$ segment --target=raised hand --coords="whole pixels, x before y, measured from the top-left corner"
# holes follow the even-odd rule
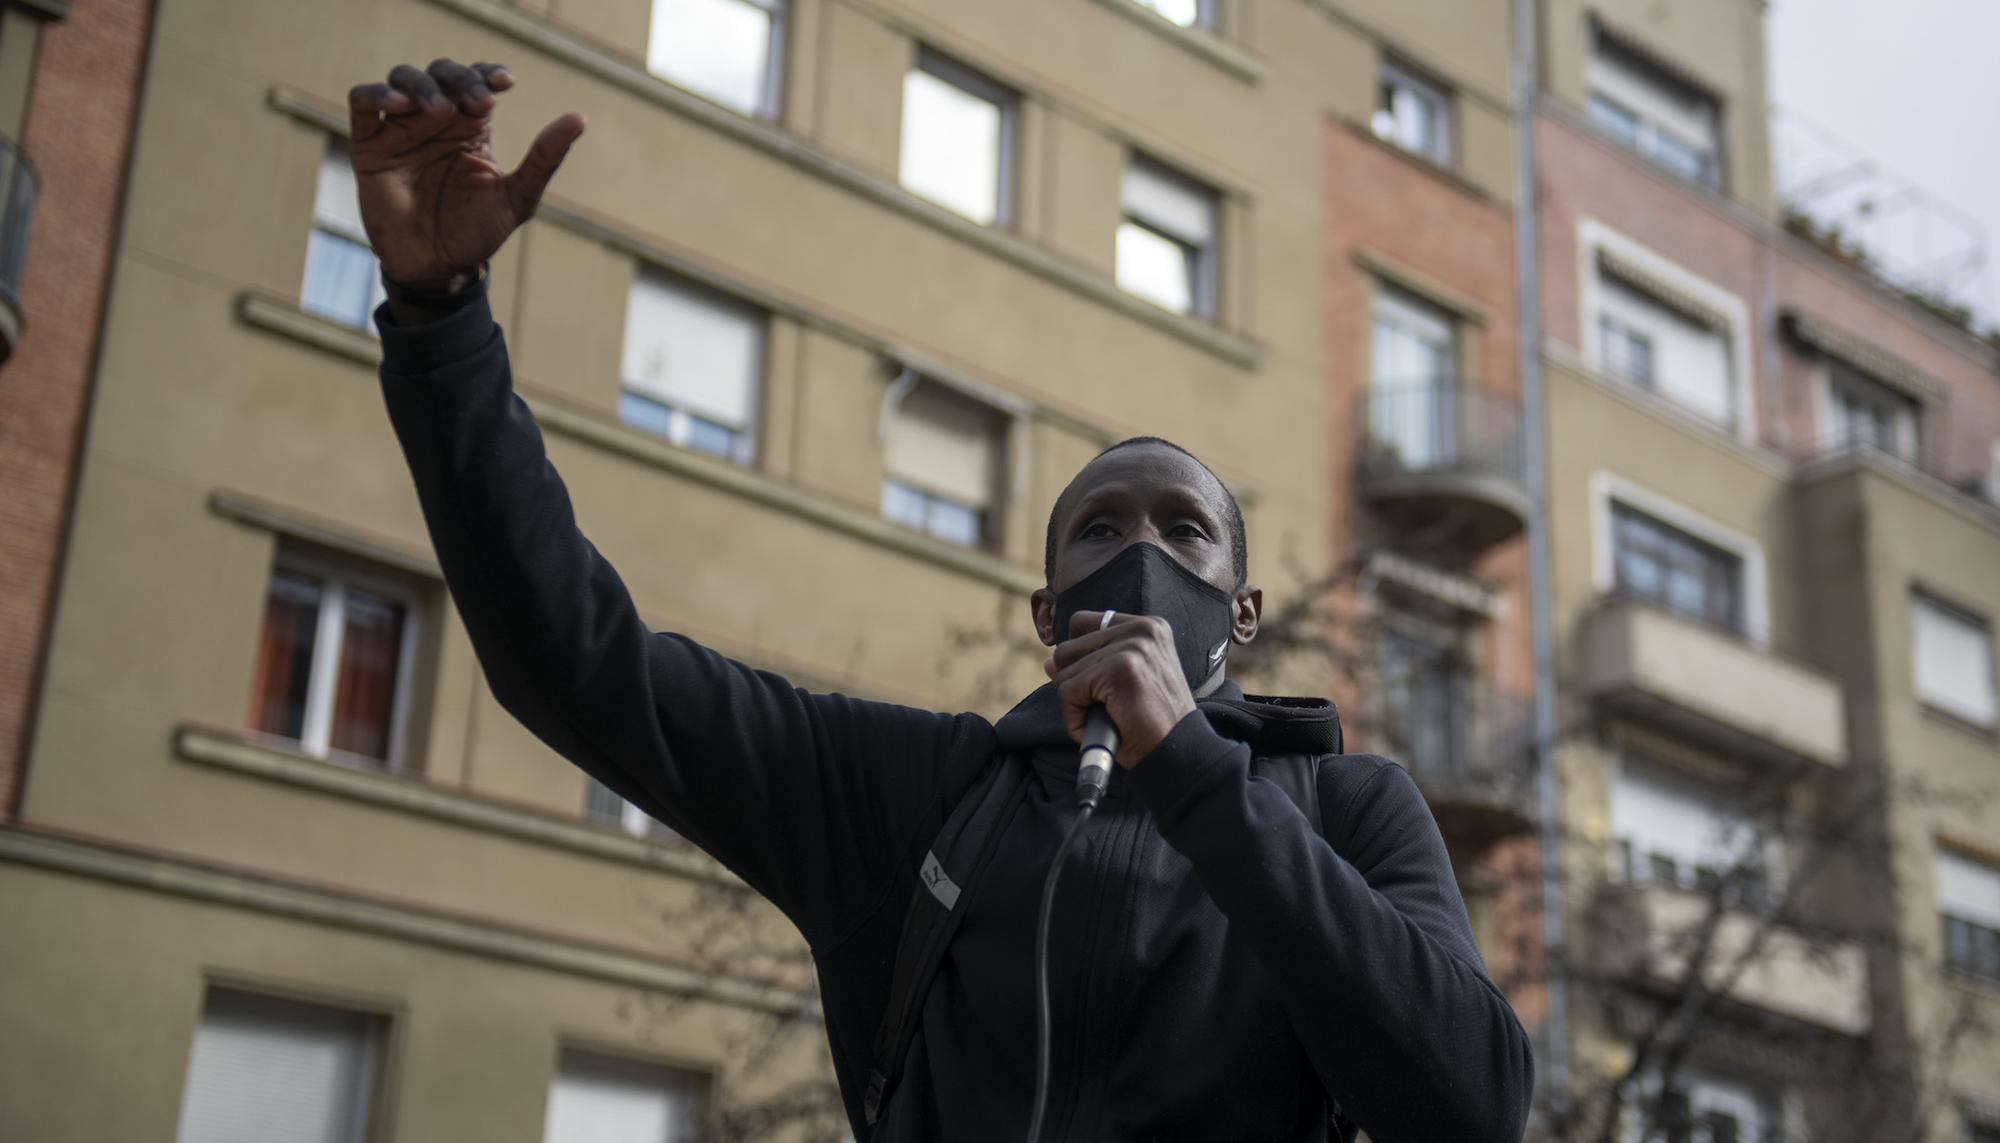
[[[503,65],[479,63],[468,66],[440,58],[423,71],[405,64],[393,68],[386,83],[359,84],[350,91],[351,149],[363,226],[389,281],[444,292],[466,285],[513,232],[534,215],[548,183],[586,124],[581,114],[564,114],[542,129],[519,166],[509,173],[497,164],[491,146],[491,119],[499,94],[513,87],[513,77]]]

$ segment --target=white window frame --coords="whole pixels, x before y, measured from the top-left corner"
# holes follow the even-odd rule
[[[1440,166],[1450,167],[1457,149],[1453,99],[1449,87],[1393,59],[1384,59],[1380,66],[1377,89],[1386,87],[1408,91],[1416,99],[1431,105],[1436,114],[1437,136],[1430,148],[1422,149],[1410,145],[1398,137],[1400,126],[1392,108],[1377,107],[1370,118],[1370,128],[1376,136],[1406,152],[1422,157]]]
[[[1911,692],[1920,706],[1971,726],[1991,731],[2000,726],[2000,670],[1996,666],[1994,623],[1990,618],[1954,602],[1933,591],[1917,585],[1909,593],[1910,650],[1911,662],[1910,680]],[[1970,711],[1958,707],[1952,699],[1925,693],[1919,680],[1922,662],[1917,645],[1919,637],[1917,611],[1924,607],[1983,634],[1982,646],[1985,652],[1985,670],[1984,689],[1987,704],[1984,712]]]
[[[1694,274],[1593,217],[1578,221],[1578,263],[1581,357],[1594,370],[1608,377],[1598,319],[1603,312],[1601,252],[1607,252],[1642,269],[1694,298],[1727,319],[1734,425],[1724,426],[1666,396],[1622,382],[1624,390],[1645,393],[1649,401],[1687,423],[1755,447],[1759,421],[1752,364],[1749,308],[1741,297]],[[1656,378],[1660,365],[1655,359]]]
[[[732,0],[737,3],[762,10],[770,16],[770,31],[766,49],[766,72],[758,107],[746,110],[652,69],[650,57],[645,61],[645,74],[735,113],[766,121],[776,120],[780,115],[787,46],[787,24],[790,0]],[[651,22],[657,16],[659,0],[647,0],[648,21],[646,55],[650,56]]]
[[[927,47],[920,47],[908,72],[920,72],[996,107],[1000,117],[997,145],[994,217],[990,222],[983,222],[902,182],[899,169],[899,184],[925,200],[983,225],[1005,230],[1013,225],[1015,214],[1019,96],[1015,91],[962,63]],[[904,94],[904,138],[907,139],[907,98]]]
[[[1219,264],[1223,239],[1223,196],[1218,189],[1140,151],[1129,151],[1121,176],[1119,226],[1132,225],[1192,252],[1193,260],[1190,305],[1184,316],[1214,322],[1219,314]],[[1173,225],[1133,209],[1124,191],[1124,180],[1133,169],[1141,169],[1168,185],[1179,184],[1177,189],[1204,200],[1209,209],[1209,234],[1205,242],[1192,239]],[[1129,293],[1171,312],[1178,312],[1134,291],[1127,289]],[[1118,274],[1114,263],[1114,280]]]
[[[1744,625],[1743,637],[1755,646],[1768,647],[1770,635],[1770,617],[1766,557],[1763,545],[1750,535],[1734,530],[1671,499],[1606,470],[1597,470],[1590,476],[1589,495],[1590,500],[1593,586],[1600,595],[1614,591],[1616,582],[1612,503],[1622,503],[1733,555],[1741,560],[1743,575],[1741,589]]]
[[[260,608],[259,639],[263,632],[261,615],[268,607],[270,578],[280,571],[292,571],[319,578],[323,583],[308,681],[306,710],[299,740],[258,731],[277,740],[295,744],[301,753],[320,759],[404,774],[408,763],[409,708],[412,702],[413,678],[425,618],[420,595],[404,584],[345,563],[282,546],[265,579],[265,589],[258,601]],[[390,599],[405,607],[405,621],[398,651],[396,691],[392,700],[388,758],[380,760],[330,747],[331,722],[338,682],[340,645],[344,632],[346,590],[350,585]]]
[[[1880,389],[1898,404],[1893,447],[1872,446],[1875,451],[1896,460],[1912,464],[1917,461],[1920,436],[1920,420],[1923,414],[1922,403],[1856,368],[1844,365],[1839,367],[1849,374],[1852,382]],[[1816,430],[1823,450],[1845,450],[1855,447],[1840,438],[1836,406],[1837,390],[1847,379],[1836,377],[1836,364],[1822,355],[1815,368],[1816,412]]]

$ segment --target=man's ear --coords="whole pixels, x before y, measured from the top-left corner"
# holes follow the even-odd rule
[[[1055,594],[1045,587],[1034,590],[1030,598],[1031,614],[1038,637],[1044,646],[1052,646],[1056,645],[1055,628],[1056,602]]]
[[[1247,645],[1254,639],[1259,630],[1262,606],[1262,589],[1254,586],[1246,586],[1235,594],[1232,603],[1232,642],[1241,645]]]

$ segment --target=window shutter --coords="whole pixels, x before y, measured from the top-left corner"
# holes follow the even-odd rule
[[[365,1015],[235,992],[211,990],[193,1045],[177,1139],[181,1143],[359,1143],[366,1128],[375,1022]]]
[[[1991,628],[1923,596],[1915,596],[1912,607],[1914,682],[1920,699],[1950,713],[1982,725],[1992,725],[1996,716]]]
[[[545,1143],[691,1143],[699,1137],[705,1112],[705,1081],[697,1074],[659,1065],[565,1051],[551,1092],[546,1123]]]
[[[331,145],[324,154],[318,173],[314,211],[316,221],[365,244],[366,236],[361,219],[355,175],[346,148]]]
[[[760,312],[662,272],[647,270],[635,278],[628,301],[622,370],[624,384],[687,411],[739,431],[749,427],[762,369],[765,323]]]
[[[976,509],[988,509],[994,501],[1000,462],[1001,425],[995,412],[970,399],[933,384],[919,383],[904,396],[888,428],[886,466],[892,478]]]
[[[1934,871],[1939,912],[1994,929],[2000,929],[2000,870],[1947,850],[1936,850],[1934,854]]]
[[[1123,178],[1122,201],[1127,214],[1191,246],[1204,250],[1214,243],[1216,205],[1213,193],[1155,164],[1136,159],[1127,165]]]

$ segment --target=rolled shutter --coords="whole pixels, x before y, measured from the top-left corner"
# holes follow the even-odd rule
[[[210,991],[191,1054],[178,1135],[178,1143],[360,1143],[368,1119],[375,1021],[366,1015],[230,991]]]
[[[988,509],[994,501],[1000,461],[1001,422],[996,411],[935,384],[921,383],[904,396],[888,428],[886,466],[892,478],[973,508]]]

